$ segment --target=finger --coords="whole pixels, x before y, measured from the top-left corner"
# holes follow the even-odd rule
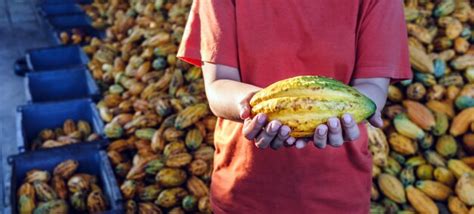
[[[290,147],[294,145],[296,141],[296,140],[295,138],[290,136],[285,142],[284,144],[286,147]]]
[[[307,144],[308,143],[307,139],[297,139],[295,145],[297,149],[303,149]]]
[[[327,141],[328,135],[327,137],[328,132],[328,128],[327,125],[323,124],[316,128],[313,139],[313,142],[316,147],[322,149],[326,147]]]
[[[270,145],[272,149],[276,150],[282,147],[284,143],[287,139],[289,136],[290,131],[291,131],[289,127],[287,126],[281,126],[277,135],[271,143],[271,145]]]
[[[344,139],[348,141],[353,141],[359,138],[360,132],[358,127],[357,124],[351,114],[344,114],[342,117],[342,124],[344,136]]]
[[[258,135],[262,129],[267,119],[265,114],[259,114],[258,115],[253,118],[254,119],[249,119],[249,118],[245,120],[243,130],[244,136],[249,140],[254,140]]]
[[[251,116],[250,111],[250,106],[247,104],[241,104],[240,106],[240,110],[239,114],[241,119],[246,119],[250,117]]]
[[[380,128],[384,127],[383,126],[383,121],[381,115],[382,114],[378,111],[376,112],[375,112],[373,116],[369,119],[370,124],[375,127]]]
[[[256,139],[256,141],[255,145],[259,148],[267,148],[273,140],[278,133],[279,127],[280,129],[281,124],[279,121],[275,121],[275,120],[268,123],[268,124],[265,128],[265,129],[261,131],[259,135]]]
[[[338,147],[342,146],[343,142],[342,130],[339,119],[334,117],[328,120],[329,131],[328,134],[328,144],[334,147]]]
[[[251,93],[247,95],[239,102],[240,107],[239,112],[241,119],[245,119],[251,116],[251,106],[249,104],[250,99],[251,99],[254,94],[255,93]]]

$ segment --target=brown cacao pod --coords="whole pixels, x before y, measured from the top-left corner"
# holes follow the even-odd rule
[[[59,176],[65,179],[69,179],[76,171],[79,165],[79,162],[75,160],[67,160],[62,162],[56,166],[53,172],[54,175]]]
[[[39,181],[35,181],[33,184],[35,191],[36,195],[40,201],[45,202],[51,201],[57,199],[58,199],[58,197],[55,191],[45,182]]]
[[[99,213],[105,211],[107,208],[107,201],[105,197],[101,191],[93,191],[88,195],[87,200],[87,209],[89,213]]]
[[[189,166],[188,169],[191,174],[196,176],[200,176],[206,173],[208,169],[208,165],[206,161],[199,159],[195,159],[197,160],[192,161]]]
[[[60,199],[66,200],[68,195],[68,192],[66,184],[63,178],[55,175],[56,176],[53,176],[51,183],[51,185],[54,191],[56,192]]]
[[[187,180],[187,189],[194,195],[198,197],[200,197],[207,196],[209,192],[209,189],[204,182],[200,179],[194,176],[193,176]]]
[[[49,181],[51,177],[49,172],[47,171],[45,171],[33,169],[33,170],[28,171],[26,174],[25,182],[32,183],[36,181],[49,182]]]
[[[191,162],[193,157],[188,153],[177,153],[179,154],[175,154],[168,156],[167,156],[165,164],[167,165],[165,166],[177,168],[182,167],[187,165]]]

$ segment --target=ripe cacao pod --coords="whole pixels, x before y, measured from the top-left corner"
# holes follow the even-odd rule
[[[435,147],[437,152],[443,156],[448,158],[453,157],[456,153],[458,148],[456,140],[450,135],[442,135],[438,140]]]
[[[469,211],[467,207],[458,197],[454,196],[450,196],[448,199],[448,207],[450,212],[454,214],[459,214],[468,213]]]
[[[378,184],[380,188],[380,189],[385,196],[394,201],[401,204],[406,202],[406,199],[405,194],[402,183],[394,176],[393,175],[382,173],[384,174],[379,175],[378,178]]]
[[[393,122],[396,130],[401,134],[412,139],[422,139],[425,135],[424,131],[414,123],[408,119],[408,117],[403,113],[401,113],[396,116],[395,117]]]
[[[371,116],[375,111],[375,104],[368,98],[356,90],[338,81],[327,78],[315,76],[299,76],[276,82],[255,94],[250,101],[252,108],[252,115],[263,113],[267,114],[269,120],[278,120],[292,129],[291,136],[296,137],[308,137],[313,135],[315,129],[319,124],[326,123],[330,117],[340,117],[344,113],[348,113],[352,114],[357,122],[359,122]]]
[[[369,150],[371,151],[372,155],[373,163],[377,165],[378,166],[385,166],[387,162],[387,157],[389,152],[389,148],[386,137],[382,130],[378,128],[376,128],[370,125],[367,125],[368,136],[369,140]]]
[[[208,169],[208,165],[206,161],[199,159],[195,159],[197,160],[192,161],[189,165],[188,169],[191,174],[196,176],[200,176],[204,174]]]
[[[452,186],[455,182],[455,178],[452,172],[446,168],[444,167],[437,167],[433,172],[435,180],[440,182],[448,186]]]
[[[91,182],[91,180],[85,176],[80,174],[76,174],[69,179],[67,183],[68,188],[71,193],[80,192],[85,192],[89,191]]]
[[[186,173],[184,170],[172,168],[162,168],[158,173],[155,178],[157,182],[165,187],[174,187],[179,186],[185,182],[187,177]]]
[[[33,184],[35,191],[36,195],[40,201],[45,202],[51,201],[57,199],[58,199],[58,197],[56,193],[47,183],[40,181],[35,181]]]
[[[69,208],[65,200],[53,200],[45,203],[40,203],[36,209],[34,210],[34,214],[43,214],[60,213],[62,214],[69,213]]]
[[[460,200],[464,202],[465,204],[469,206],[473,206],[474,204],[474,174],[472,173],[463,173],[457,182],[455,189],[455,191]]]
[[[473,173],[473,170],[466,164],[462,161],[457,159],[450,159],[448,162],[448,167],[453,173],[455,177],[459,179],[463,174],[468,173]]]
[[[175,154],[168,156],[167,155],[166,161],[165,163],[167,167],[172,167],[177,168],[182,167],[187,165],[191,162],[193,157],[188,153],[177,153],[179,154]]]
[[[412,186],[408,186],[405,188],[407,196],[409,202],[417,212],[422,213],[438,213],[438,209],[436,205],[433,201],[433,200],[429,198],[426,194],[416,188]]]
[[[194,176],[193,176],[187,180],[187,189],[194,195],[198,197],[208,196],[209,189],[204,182],[200,179]]]
[[[53,174],[59,176],[64,179],[69,179],[76,171],[79,165],[78,161],[74,160],[67,160],[62,162],[56,166],[53,172]]]
[[[107,208],[107,201],[105,197],[101,191],[92,191],[87,197],[87,209],[89,213],[99,213],[105,211]]]
[[[191,150],[195,150],[199,148],[202,143],[203,139],[203,137],[201,133],[198,129],[192,129],[188,131],[186,135],[185,142],[186,147]]]
[[[135,195],[137,189],[136,186],[136,182],[133,180],[127,180],[121,185],[120,189],[125,200],[126,199],[132,199]]]
[[[175,128],[179,129],[183,129],[188,127],[198,121],[202,118],[209,114],[209,110],[207,105],[203,103],[202,103],[187,107],[183,110],[179,112],[176,118],[175,123]]]
[[[407,111],[407,115],[410,120],[416,124],[421,128],[428,131],[432,129],[435,125],[436,124],[435,119],[435,118],[429,109],[422,104],[418,102],[408,100],[404,100],[406,101],[403,101],[403,106],[405,107]]]
[[[67,198],[68,193],[66,184],[63,178],[55,175],[56,176],[53,176],[51,183],[51,185],[54,191],[56,192],[60,199],[66,200]]]
[[[152,203],[148,202],[143,202],[145,203],[139,203],[138,208],[138,214],[161,214],[163,213],[161,209],[159,207]]]
[[[444,201],[451,195],[453,191],[447,186],[439,182],[427,180],[423,181],[417,181],[416,184],[416,188],[417,188],[426,194],[426,195],[435,200]]]
[[[34,209],[35,211],[36,205],[34,200],[35,199],[25,195],[23,195],[18,198],[18,213],[21,214],[33,214]]]
[[[474,107],[473,107],[462,110],[456,117],[455,116],[451,124],[450,133],[455,137],[465,133],[469,128],[469,127],[474,121]]]
[[[35,169],[27,172],[26,175],[25,182],[32,183],[36,181],[47,182],[49,182],[51,176],[50,175],[48,171],[37,170]]]
[[[399,134],[395,132],[394,132],[390,134],[389,140],[390,148],[399,153],[403,155],[411,155],[416,153],[417,149],[415,143],[409,138]]]
[[[212,213],[211,207],[210,200],[208,196],[203,196],[205,197],[200,198],[198,204],[198,210],[202,213],[207,213],[205,214]]]
[[[431,180],[433,177],[433,170],[434,170],[432,165],[428,164],[421,164],[423,165],[418,166],[416,171],[417,177],[421,180]]]

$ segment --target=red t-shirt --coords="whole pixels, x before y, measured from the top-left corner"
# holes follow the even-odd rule
[[[178,57],[199,67],[202,61],[236,67],[240,70],[242,82],[264,87],[276,81],[299,75],[319,75],[335,78],[347,84],[355,78],[388,77],[393,81],[410,78],[411,74],[408,57],[407,41],[402,2],[395,0],[194,0],[179,51]],[[242,124],[219,118],[215,132],[215,142],[216,150],[211,188],[211,199],[214,212],[223,213],[368,213],[369,209],[371,180],[371,157],[368,147],[367,131],[361,123],[361,136],[357,141],[346,143],[343,147],[337,148],[327,147],[321,150],[308,146],[301,150],[293,148],[283,148],[277,151],[269,149],[260,150],[242,136]]]

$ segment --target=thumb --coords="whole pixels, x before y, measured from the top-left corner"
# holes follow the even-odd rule
[[[384,127],[383,126],[383,121],[381,117],[381,114],[378,110],[369,120],[370,124],[375,127],[380,128]]]
[[[252,98],[255,93],[256,92],[254,92],[247,94],[239,103],[239,112],[240,118],[245,120],[251,116],[251,107],[249,103],[251,98]]]
[[[239,107],[240,108],[239,111],[240,118],[244,120],[250,117],[250,106],[248,104],[242,103],[241,103]]]

